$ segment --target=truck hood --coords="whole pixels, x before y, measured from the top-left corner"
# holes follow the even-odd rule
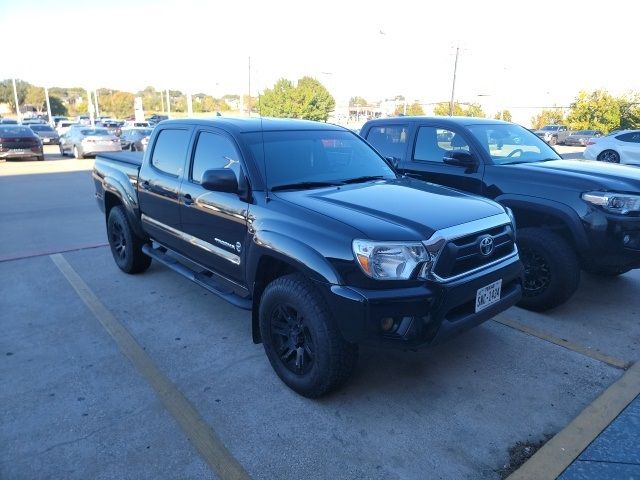
[[[632,166],[620,165],[588,160],[556,160],[546,162],[522,164],[501,167],[524,172],[529,179],[533,180],[536,173],[543,173],[545,182],[555,182],[565,187],[573,187],[579,190],[598,190],[628,192],[640,192],[640,168]]]
[[[403,178],[394,180],[386,180],[336,187],[298,191],[277,192],[275,196],[283,200],[349,225],[363,233],[366,237],[376,240],[424,240],[431,237],[435,231],[445,228],[504,213],[504,209],[495,202],[479,197],[468,195],[458,191],[413,179]]]

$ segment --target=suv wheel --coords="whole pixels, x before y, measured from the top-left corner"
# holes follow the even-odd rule
[[[570,245],[561,237],[550,231],[537,228],[524,228],[517,231],[517,241],[520,251],[520,256],[525,269],[523,287],[523,297],[517,306],[536,311],[544,311],[555,307],[565,302],[575,293],[580,281],[580,266],[576,255]]]
[[[107,231],[109,243],[114,260],[120,269],[127,273],[133,274],[142,272],[149,268],[152,258],[142,253],[142,246],[146,243],[141,238],[137,237],[130,225],[123,206],[115,206],[110,210],[107,222]]]
[[[336,327],[325,302],[313,285],[301,274],[293,274],[276,279],[267,286],[261,298],[259,310],[260,331],[265,351],[273,368],[282,381],[293,390],[306,397],[317,398],[340,386],[349,378],[355,367],[357,360],[357,345],[346,342]]]

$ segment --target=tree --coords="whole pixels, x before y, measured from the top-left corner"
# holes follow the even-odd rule
[[[562,109],[558,108],[552,109],[544,109],[537,115],[531,118],[531,122],[533,129],[539,129],[546,125],[561,124],[565,123],[565,118]]]
[[[424,115],[424,110],[422,106],[416,100],[414,103],[407,107],[407,115],[411,116],[415,116]]]
[[[277,81],[273,88],[265,90],[261,97],[259,109],[261,115],[279,117],[300,118],[319,121],[326,121],[330,112],[335,108],[335,101],[331,95],[319,81],[311,77],[302,77],[295,87],[291,81],[284,78]]]
[[[59,98],[55,96],[49,95],[50,104],[51,110],[51,116],[64,116],[68,115],[67,108],[64,104]]]
[[[508,110],[503,110],[498,112],[497,112],[494,117],[495,119],[502,120],[509,122],[513,121],[512,120],[512,115],[510,111]]]
[[[636,93],[622,98],[620,102],[620,128],[629,129],[640,129],[640,94]]]
[[[15,104],[13,87],[13,83],[11,79],[4,79],[0,84],[0,103],[8,103],[12,110],[16,108]],[[28,82],[18,79],[16,81],[16,89],[19,105],[23,105],[27,91],[30,86]]]
[[[354,96],[356,97],[351,97],[349,101],[349,106],[352,107],[364,107],[368,106],[368,102],[364,98],[359,96]]]
[[[454,102],[453,109],[453,116],[480,117],[486,117],[480,105],[476,103],[466,104],[461,104],[457,102]],[[449,102],[443,102],[434,106],[433,113],[437,116],[449,116]]]
[[[569,127],[574,130],[591,129],[601,130],[607,132],[620,126],[621,120],[621,101],[604,90],[597,90],[590,93],[583,91],[580,92],[572,104],[567,120]]]
[[[24,99],[24,104],[34,106],[39,113],[46,109],[45,104],[45,95],[44,88],[40,87],[37,87],[33,85],[29,85],[27,88]]]

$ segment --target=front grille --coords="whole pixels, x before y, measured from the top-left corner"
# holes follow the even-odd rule
[[[482,267],[514,253],[515,249],[515,235],[511,225],[508,224],[454,239],[447,242],[439,256],[433,271],[437,276],[445,280]],[[488,255],[482,255],[481,250],[481,241],[490,237],[493,244],[493,251]]]

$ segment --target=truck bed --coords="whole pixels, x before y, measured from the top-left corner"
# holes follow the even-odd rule
[[[142,163],[143,156],[143,152],[133,152],[123,151],[121,152],[104,152],[96,154],[96,159],[100,158],[100,159],[119,162],[120,163],[131,165],[137,167],[138,170]]]

